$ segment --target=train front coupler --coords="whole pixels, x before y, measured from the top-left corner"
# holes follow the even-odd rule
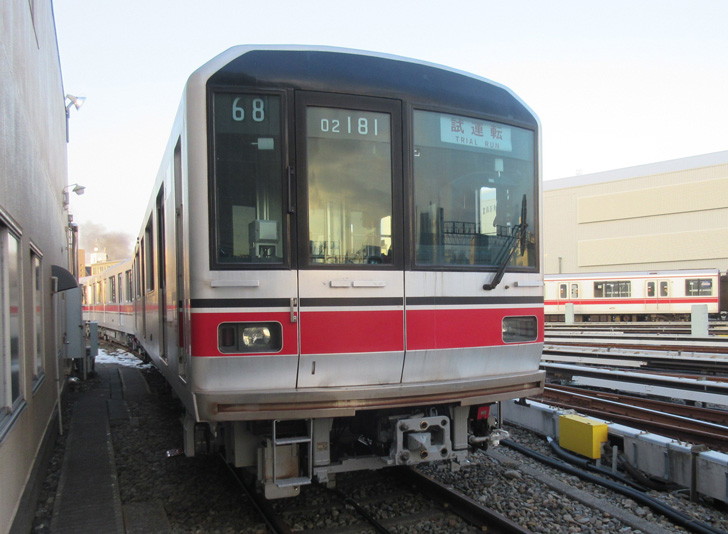
[[[414,465],[425,462],[450,459],[453,451],[450,433],[450,420],[448,416],[441,415],[426,417],[415,417],[400,419],[396,422],[390,455],[396,465]]]

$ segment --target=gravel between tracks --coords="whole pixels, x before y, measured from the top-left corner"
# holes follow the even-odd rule
[[[248,501],[232,481],[217,458],[168,457],[167,452],[182,448],[181,412],[178,402],[173,399],[160,374],[152,368],[141,368],[153,394],[143,403],[128,402],[131,418],[113,424],[111,429],[122,505],[156,501],[166,510],[172,533],[242,533],[265,534],[265,528]],[[478,452],[471,455],[470,464],[454,474],[443,466],[429,465],[424,469],[427,473],[461,491],[475,500],[493,507],[509,518],[537,533],[549,534],[682,533],[686,531],[630,499],[552,469],[502,446],[486,453]],[[50,522],[66,437],[66,433],[58,438],[37,508],[33,533],[50,533]],[[728,530],[728,513],[708,502],[692,503],[680,494],[651,493],[655,497],[698,520],[723,530]],[[545,453],[547,448],[543,441],[529,432],[511,428],[513,441]],[[458,532],[453,526],[433,527],[427,530],[417,527],[416,532]],[[64,418],[67,424],[71,416],[75,393],[71,394]],[[289,500],[293,508],[306,500],[303,496]],[[88,389],[96,376],[80,387]]]

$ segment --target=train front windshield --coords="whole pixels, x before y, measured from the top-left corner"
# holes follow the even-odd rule
[[[506,261],[513,248],[512,265],[535,268],[536,258],[534,133],[528,130],[451,114],[416,111],[414,115],[414,195],[416,263],[420,265],[447,266],[496,266]]]
[[[409,180],[392,161],[403,158],[398,145],[393,144],[394,134],[407,129],[399,117],[381,111],[306,105],[305,129],[295,131],[305,136],[306,169],[296,177],[306,182],[306,200],[294,210],[295,187],[286,183],[285,152],[294,140],[284,141],[281,97],[274,95],[218,92],[214,96],[214,262],[221,268],[263,263],[285,265],[287,244],[296,240],[287,241],[287,211],[297,217],[298,238],[307,243],[306,258],[298,258],[301,264],[328,266],[343,265],[377,268],[400,264],[405,248],[413,252],[414,267],[446,269],[491,268],[507,265],[529,269],[537,267],[535,132],[524,128],[453,114],[416,110],[412,114],[411,188],[411,229],[400,234],[413,236],[414,243],[398,242],[394,221],[406,208],[392,193]]]

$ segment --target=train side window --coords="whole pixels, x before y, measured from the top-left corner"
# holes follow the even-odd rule
[[[154,259],[153,236],[153,230],[152,219],[151,216],[145,229],[144,242],[144,264],[145,268],[144,270],[145,290],[149,292],[153,291],[155,286],[154,283]]]
[[[137,299],[141,299],[141,290],[142,286],[141,281],[141,268],[140,251],[138,248],[135,254],[134,267],[134,275],[135,295]]]
[[[559,287],[559,298],[562,299],[566,299],[567,297],[567,284],[560,284]]]
[[[609,281],[605,282],[594,282],[594,298],[610,298],[631,297],[631,281]]]
[[[660,282],[660,297],[665,297],[669,296],[669,282],[665,280],[661,281]]]
[[[685,292],[686,296],[712,296],[712,279],[687,279],[685,283]]]
[[[125,270],[125,301],[130,303],[133,299],[132,286],[132,270]]]
[[[574,299],[578,299],[579,297],[579,285],[575,283],[571,284],[571,298]]]
[[[653,281],[648,281],[646,286],[647,288],[647,297],[655,297],[656,293],[655,288],[655,282]]]
[[[108,279],[109,295],[108,294],[109,303],[115,303],[116,301],[116,289],[115,276],[114,278],[113,276]]]
[[[214,167],[212,185],[211,226],[213,234],[212,264],[222,266],[268,263],[281,264],[283,260],[284,226],[284,165],[281,129],[281,96],[266,94],[214,93],[212,99]]]

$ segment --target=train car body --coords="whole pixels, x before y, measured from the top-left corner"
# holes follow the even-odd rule
[[[689,320],[693,305],[706,305],[710,316],[718,316],[721,310],[721,276],[717,268],[692,270],[567,274],[545,276],[545,312],[547,321],[563,321],[569,304],[573,307],[574,321],[593,322],[628,321]]]
[[[135,325],[132,273],[132,263],[129,259],[118,263],[105,270],[100,274],[81,278],[79,282],[83,293],[83,300],[84,320],[97,322],[99,330],[99,336],[108,340],[134,347],[136,330]]]
[[[185,447],[188,454],[220,445],[235,466],[256,467],[267,497],[291,496],[314,478],[324,482],[337,472],[435,460],[462,461],[472,443],[485,443],[493,427],[487,413],[492,402],[539,393],[545,378],[539,367],[543,341],[543,280],[541,272],[539,122],[535,115],[506,88],[470,74],[402,58],[342,49],[302,47],[236,47],[211,60],[189,78],[132,260],[134,330],[138,342],[164,374],[186,407]]]

